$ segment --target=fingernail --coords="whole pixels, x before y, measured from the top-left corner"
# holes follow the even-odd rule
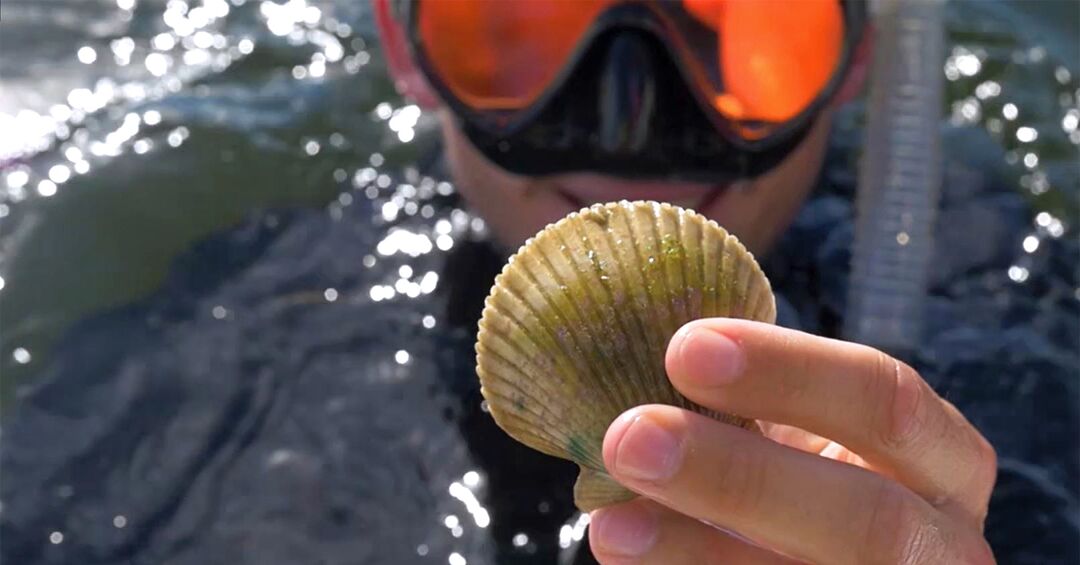
[[[656,542],[658,529],[656,518],[646,509],[634,504],[629,504],[616,507],[600,509],[593,512],[590,519],[591,541],[597,545],[594,549],[598,553],[603,553],[626,557],[638,557],[648,552]]]
[[[627,418],[619,418],[609,432],[619,434],[618,442],[616,446],[612,472],[621,477],[653,482],[669,479],[676,473],[682,461],[682,451],[677,437],[657,424],[650,418],[637,414],[632,414]]]
[[[694,379],[705,385],[726,385],[732,383],[743,374],[746,364],[746,358],[741,346],[729,337],[707,328],[696,327],[685,334],[679,347],[679,353],[683,366],[687,367]]]

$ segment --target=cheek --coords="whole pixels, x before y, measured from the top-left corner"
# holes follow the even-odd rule
[[[442,120],[447,159],[458,190],[470,207],[482,216],[499,243],[510,248],[515,248],[548,224],[556,221],[576,209],[570,203],[552,191],[543,189],[538,181],[513,175],[493,164],[477,152],[448,118]]]
[[[753,181],[747,189],[726,193],[707,209],[702,212],[737,236],[754,254],[765,254],[792,221],[818,178],[828,141],[831,120],[829,115],[825,115],[818,122],[803,143],[785,160],[772,170]]]

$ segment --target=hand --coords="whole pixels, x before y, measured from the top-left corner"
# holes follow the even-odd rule
[[[703,565],[707,563],[936,564],[989,564],[995,562],[982,531],[997,470],[993,448],[953,406],[937,395],[912,368],[874,349],[764,324],[731,319],[705,319],[686,324],[672,339],[666,354],[667,373],[678,390],[701,406],[760,420],[764,437],[673,406],[647,405],[628,410],[608,428],[603,445],[604,463],[614,478],[644,498],[593,512],[589,536],[594,554],[603,564],[650,563]]]

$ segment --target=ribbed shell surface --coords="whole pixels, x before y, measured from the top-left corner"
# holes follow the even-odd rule
[[[548,454],[574,461],[584,468],[575,491],[576,503],[583,511],[634,497],[606,475],[600,450],[606,428],[622,412],[637,405],[659,403],[684,407],[745,428],[757,428],[752,421],[703,409],[680,395],[668,381],[664,367],[665,350],[672,335],[687,321],[711,317],[732,317],[774,323],[776,310],[770,285],[754,258],[735,237],[697,213],[668,204],[625,201],[591,206],[550,225],[524,244],[501,271],[485,303],[476,349],[482,392],[498,425],[520,442]]]

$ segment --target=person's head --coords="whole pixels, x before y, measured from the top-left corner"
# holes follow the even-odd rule
[[[826,147],[833,107],[852,97],[862,84],[867,48],[864,5],[844,0],[665,0],[654,2],[607,0],[400,0],[375,0],[387,60],[399,89],[439,115],[451,170],[465,199],[482,214],[503,245],[515,247],[547,224],[592,203],[626,199],[662,200],[697,210],[733,232],[754,252],[764,253],[792,219],[817,178]]]

